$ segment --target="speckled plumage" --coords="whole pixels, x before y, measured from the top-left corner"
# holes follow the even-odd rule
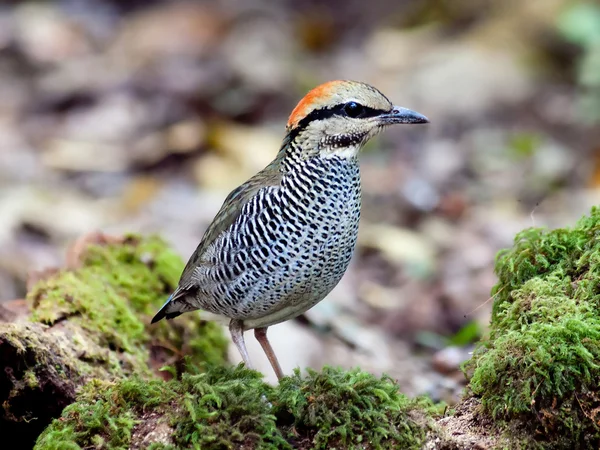
[[[336,80],[316,88],[294,109],[287,126],[287,133],[280,151],[272,163],[229,195],[184,269],[178,288],[152,321],[174,317],[184,312],[200,309],[231,320],[230,329],[245,362],[249,365],[242,334],[243,330],[254,329],[278,376],[282,374],[266,338],[266,327],[295,317],[321,301],[337,284],[347,269],[356,244],[361,203],[361,191],[358,152],[364,143],[386,125],[393,123],[424,123],[427,119],[411,111],[395,107],[377,89],[362,83]]]
[[[326,159],[315,158],[299,164],[281,177],[280,185],[263,187],[244,205],[234,223],[214,241],[201,250],[203,263],[195,263],[189,271],[189,284],[197,287],[197,295],[187,297],[191,309],[200,308],[229,318],[243,320],[245,328],[265,327],[291,318],[305,311],[324,298],[338,282],[349,264],[356,242],[361,197],[359,168],[356,158],[348,159],[334,157]]]

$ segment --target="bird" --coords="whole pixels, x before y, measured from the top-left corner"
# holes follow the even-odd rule
[[[246,367],[254,369],[245,345],[244,331],[253,330],[279,381],[284,374],[267,336],[268,327],[297,317],[324,299],[338,283],[348,267],[356,245],[361,207],[361,184],[358,154],[367,141],[391,124],[428,124],[428,118],[412,110],[394,105],[378,89],[364,82],[345,80],[333,80],[315,87],[296,105],[289,117],[283,142],[274,160],[263,169],[229,194],[184,268],[177,287],[150,322],[174,318],[185,312],[200,310],[208,317],[229,324],[229,331]]]

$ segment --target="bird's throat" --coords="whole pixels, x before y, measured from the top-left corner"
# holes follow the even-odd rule
[[[337,147],[326,150],[321,152],[321,158],[334,158],[353,159],[357,158],[359,152],[362,146],[360,145],[351,145],[353,146],[341,147]]]

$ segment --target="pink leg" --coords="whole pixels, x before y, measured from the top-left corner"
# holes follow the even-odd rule
[[[277,358],[269,341],[267,337],[267,327],[263,328],[257,328],[254,330],[255,336],[258,341],[263,349],[269,360],[277,376],[278,380],[282,379],[284,375]]]
[[[243,321],[231,319],[229,326],[230,333],[233,341],[242,357],[245,364],[246,368],[250,369],[254,369],[249,357],[245,344],[243,335],[244,329],[243,325]]]

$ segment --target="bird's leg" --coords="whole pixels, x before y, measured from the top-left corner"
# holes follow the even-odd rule
[[[277,358],[271,345],[267,337],[267,327],[262,328],[257,328],[254,330],[255,336],[258,341],[263,349],[269,360],[269,361],[277,376],[278,380],[282,379],[284,375]]]
[[[243,321],[234,319],[232,319],[229,324],[229,328],[232,339],[238,350],[241,355],[246,367],[253,370],[254,368],[250,360],[243,337],[244,329]]]

